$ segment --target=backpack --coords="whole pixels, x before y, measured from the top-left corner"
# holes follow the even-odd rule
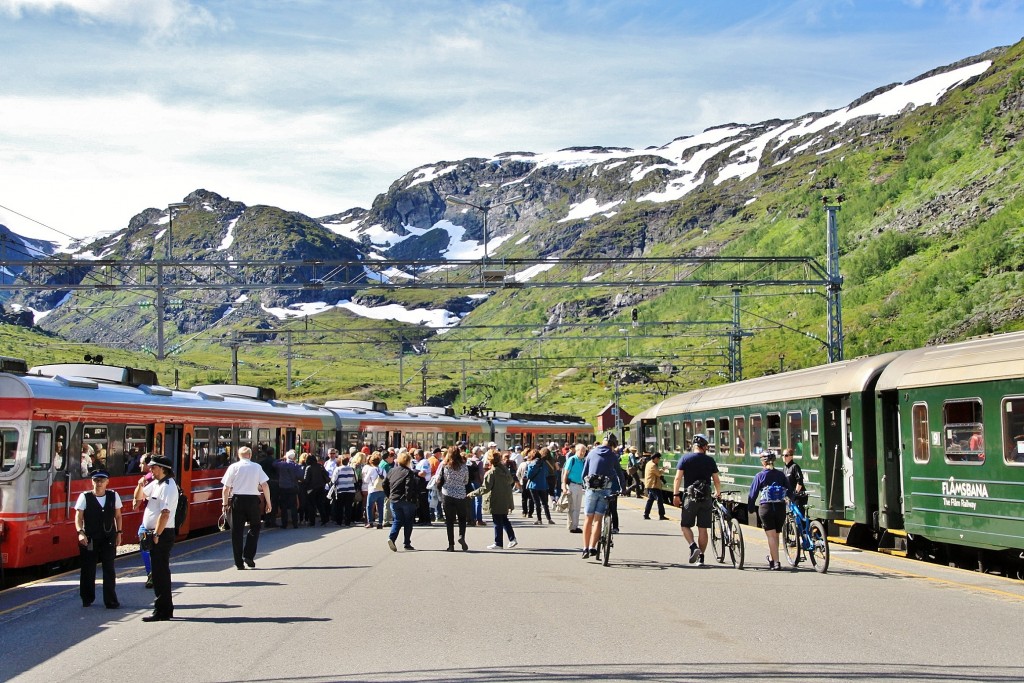
[[[762,503],[780,503],[785,501],[787,493],[787,488],[777,483],[774,483],[761,490],[760,501]]]
[[[177,504],[174,516],[174,526],[177,531],[184,525],[187,517],[189,502],[181,487],[175,482],[178,492]]]
[[[695,502],[702,502],[709,499],[711,489],[709,480],[705,479],[701,479],[694,482],[685,489],[686,498]]]

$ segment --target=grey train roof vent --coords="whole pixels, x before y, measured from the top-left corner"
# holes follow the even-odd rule
[[[333,400],[325,402],[325,407],[329,408],[342,409],[359,410],[381,412],[387,412],[388,408],[386,402],[366,400],[343,399],[339,400]]]
[[[29,369],[28,374],[54,377],[58,375],[80,377],[103,382],[119,384],[136,387],[144,385],[160,385],[155,371],[128,367],[123,367],[85,363],[67,363],[36,366]]]
[[[448,407],[421,406],[410,406],[405,408],[405,412],[413,415],[436,416],[442,416],[455,417],[454,409]]]
[[[207,385],[195,386],[191,388],[192,391],[212,395],[248,398],[263,401],[271,401],[276,400],[276,393],[274,389],[270,388],[245,385],[223,384],[216,384],[214,385]]]
[[[7,372],[11,373],[24,374],[28,372],[27,362],[25,360],[11,357],[0,356],[0,372]]]

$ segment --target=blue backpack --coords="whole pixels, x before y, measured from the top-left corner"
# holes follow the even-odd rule
[[[777,483],[774,483],[761,490],[760,501],[762,503],[780,503],[785,501],[787,494],[787,488]]]

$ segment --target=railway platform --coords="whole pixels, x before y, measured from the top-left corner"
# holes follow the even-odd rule
[[[1024,582],[833,546],[831,566],[825,575],[806,568],[767,572],[764,534],[745,526],[746,568],[742,571],[712,561],[704,568],[691,565],[678,528],[678,511],[670,508],[671,521],[642,520],[642,500],[620,499],[621,530],[608,568],[580,557],[580,535],[567,533],[564,515],[555,515],[556,525],[537,526],[513,513],[519,545],[516,549],[486,550],[494,538],[490,526],[468,529],[469,551],[449,553],[443,524],[414,528],[412,552],[390,552],[384,530],[337,526],[263,531],[255,570],[237,571],[231,560],[230,535],[222,532],[177,543],[172,554],[175,618],[169,622],[142,623],[153,599],[137,554],[118,557],[120,610],[80,606],[77,570],[0,592],[0,681],[138,680],[229,681],[629,681],[733,681],[739,679],[782,681],[1024,681],[1024,651],[1020,648]]]

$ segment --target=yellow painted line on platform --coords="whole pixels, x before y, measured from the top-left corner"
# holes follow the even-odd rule
[[[41,596],[37,598],[0,611],[0,617],[12,612],[26,608],[43,601],[77,592],[80,588],[76,586],[49,595]],[[9,588],[8,591],[15,591],[19,589],[42,585],[72,575],[78,574],[79,570],[70,570],[65,572]],[[188,551],[176,556],[177,560],[202,551],[230,542],[230,537],[222,541]],[[133,577],[144,568],[136,567],[118,575],[119,577]]]
[[[976,591],[1024,602],[1024,594],[986,587],[959,581],[928,576],[915,572],[906,571],[846,558],[838,558],[840,562],[875,570],[886,573],[891,573],[910,578],[923,579],[928,582],[949,587],[954,587],[972,591]],[[1003,577],[984,575],[971,571],[972,575],[995,579],[1003,579],[1013,581],[1017,580]],[[933,566],[943,569],[958,569],[939,565]],[[971,570],[958,570],[962,572]]]

